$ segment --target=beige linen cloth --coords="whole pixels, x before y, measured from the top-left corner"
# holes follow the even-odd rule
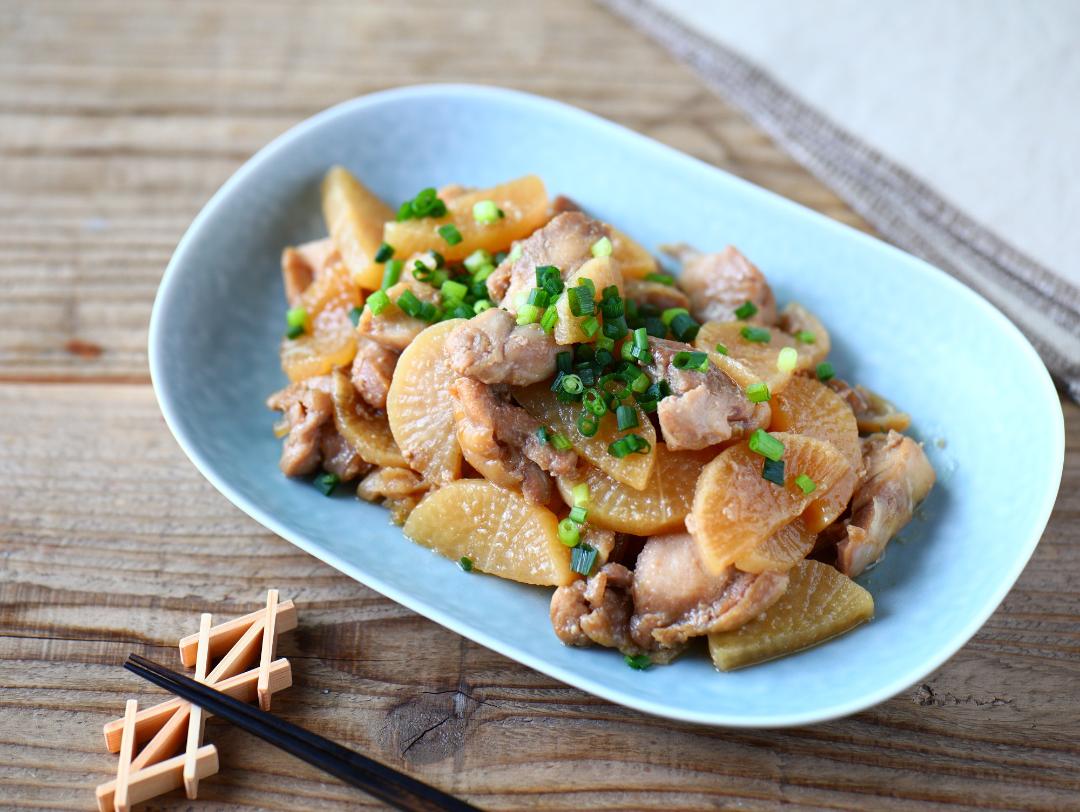
[[[950,272],[993,302],[1026,333],[1059,383],[1080,400],[1080,3],[1073,0],[909,0],[903,4],[840,0],[601,0],[692,66],[708,84],[736,105],[849,203],[888,240]]]

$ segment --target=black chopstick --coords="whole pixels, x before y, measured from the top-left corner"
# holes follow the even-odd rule
[[[477,811],[476,807],[290,722],[236,699],[136,654],[131,654],[124,667],[128,670],[283,750],[397,808],[414,812],[432,812],[436,810]]]

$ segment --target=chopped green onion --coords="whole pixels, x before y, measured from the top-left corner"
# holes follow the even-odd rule
[[[798,361],[798,353],[793,347],[784,347],[778,354],[776,364],[777,369],[782,372],[792,372],[796,368]]]
[[[664,310],[661,316],[663,322],[665,326],[670,326],[675,317],[681,314],[685,314],[688,315],[688,311],[684,308],[671,308]]]
[[[589,544],[580,543],[571,551],[571,569],[576,572],[585,576],[589,576],[597,559],[598,551]]]
[[[601,418],[607,411],[607,405],[600,391],[594,388],[588,388],[583,394],[583,405],[594,415]]]
[[[757,382],[750,385],[746,388],[746,394],[751,403],[760,403],[770,401],[770,392],[767,383],[763,382]]]
[[[473,306],[473,312],[478,315],[483,312],[492,308],[494,306],[489,299],[478,299]]]
[[[582,506],[574,506],[571,510],[568,517],[575,523],[580,525],[585,523],[587,516],[587,509]]]
[[[816,336],[813,332],[805,330],[801,330],[795,333],[796,339],[803,343],[810,344],[814,344],[816,340]]]
[[[326,496],[330,496],[334,491],[341,480],[339,476],[333,473],[324,473],[315,478],[314,483],[317,489]]]
[[[468,557],[464,556],[460,558],[458,563],[460,568],[464,571],[468,573],[473,571],[473,561]]]
[[[484,224],[490,224],[505,216],[493,200],[487,199],[474,203],[472,211],[474,220],[479,223]]]
[[[795,484],[801,489],[804,494],[809,494],[816,490],[816,484],[813,479],[805,474],[800,474],[795,479]]]
[[[758,307],[751,301],[747,300],[744,304],[735,309],[734,314],[738,320],[746,320],[758,313]]]
[[[455,300],[453,300],[447,304],[450,309],[444,312],[440,320],[447,320],[459,318],[464,319],[471,319],[475,314],[474,308],[467,303]]]
[[[516,320],[516,324],[521,326],[536,323],[540,318],[542,314],[541,308],[535,305],[529,304],[523,304],[518,310]]]
[[[782,442],[767,432],[762,429],[758,428],[751,435],[749,442],[749,447],[751,451],[769,459],[774,461],[778,461],[782,458],[784,451],[784,446]]]
[[[672,364],[676,369],[692,371],[705,372],[708,370],[708,357],[707,353],[698,351],[681,351],[674,354],[672,360]]]
[[[579,394],[583,392],[584,386],[580,377],[575,374],[564,375],[562,380],[561,387],[564,391],[570,394]]]
[[[579,287],[584,286],[589,287],[591,294],[591,298],[595,299],[596,290],[594,281],[590,278],[584,276],[578,284]]]
[[[554,327],[558,320],[558,314],[556,305],[551,305],[545,310],[540,323],[544,332],[549,334],[553,332]]]
[[[580,434],[585,437],[594,437],[599,428],[599,418],[588,410],[583,410],[576,420],[576,425]]]
[[[625,655],[624,660],[628,666],[635,670],[647,670],[652,664],[651,659],[647,654],[638,654],[636,655]]]
[[[651,383],[650,379],[647,374],[646,374],[640,370],[632,370],[638,374],[629,382],[632,392],[637,393],[642,393],[648,390]]]
[[[466,258],[463,263],[467,270],[471,273],[475,273],[482,267],[486,265],[492,265],[492,257],[490,253],[484,249],[477,249]]]
[[[561,351],[556,354],[556,365],[558,371],[568,374],[573,370],[573,353],[570,351]]]
[[[586,482],[577,484],[573,487],[572,492],[574,506],[588,507],[590,498],[590,485]]]
[[[422,260],[418,259],[414,261],[413,272],[413,277],[418,281],[432,283],[436,273],[436,269]]]
[[[460,243],[463,239],[461,234],[455,225],[449,223],[438,227],[437,231],[447,244],[452,246]]]
[[[662,320],[656,316],[646,316],[644,319],[645,328],[650,336],[660,338],[665,338],[667,334],[667,329]]]
[[[542,426],[536,430],[536,435],[539,441],[543,444],[548,444],[550,441],[550,432],[548,428]]]
[[[532,304],[544,309],[549,304],[549,295],[547,291],[541,288],[534,288],[529,291],[526,301],[527,304]]]
[[[604,236],[591,245],[591,251],[592,257],[601,257],[610,256],[613,250],[613,246],[610,239],[606,236]]]
[[[286,319],[287,329],[286,334],[290,339],[294,339],[304,333],[307,322],[308,316],[306,309],[302,307],[294,307],[286,311]]]
[[[619,405],[616,410],[617,427],[619,431],[625,431],[640,426],[637,413],[633,407],[626,405]]]
[[[769,343],[771,339],[771,334],[769,330],[764,328],[751,326],[744,326],[740,331],[740,335],[748,341],[756,343]]]
[[[408,315],[415,318],[419,318],[422,310],[422,303],[411,290],[406,290],[401,293],[396,303],[399,308]],[[369,297],[369,304],[371,300]]]
[[[694,341],[700,329],[700,324],[695,321],[691,316],[685,313],[680,313],[673,318],[670,325],[671,332],[680,341],[687,343]]]
[[[420,307],[418,318],[426,322],[431,323],[438,320],[441,315],[439,309],[433,304],[429,302],[423,302]]]
[[[626,397],[629,393],[629,389],[624,385],[625,381],[621,375],[613,373],[602,376],[598,382],[602,390],[618,399]],[[617,388],[613,389],[608,388],[608,384],[614,381],[618,384]]]
[[[441,291],[444,301],[451,300],[463,301],[468,293],[468,289],[466,285],[460,283],[452,280],[446,280],[441,286]]]
[[[609,454],[618,458],[622,458],[627,456],[631,453],[638,453],[647,454],[651,449],[650,443],[642,437],[636,434],[630,434],[615,441],[609,445],[608,450]]]
[[[398,282],[402,273],[404,264],[402,260],[392,259],[385,264],[381,285],[381,289],[385,290],[394,285]]]
[[[361,307],[352,307],[349,312],[349,316],[350,320],[354,326],[358,326],[358,323],[363,311]]]
[[[608,295],[606,290],[605,294],[600,304],[600,308],[605,320],[612,320],[624,316],[625,310],[623,301],[616,292],[615,295]],[[613,285],[609,290],[616,290]]]
[[[378,248],[374,256],[374,262],[381,264],[392,258],[394,253],[394,248],[386,242],[382,242]]]
[[[634,330],[633,335],[633,345],[640,350],[647,350],[649,345],[648,342],[648,334],[646,328],[642,327]]]
[[[603,335],[613,340],[618,340],[623,338],[630,332],[623,316],[618,317],[604,322],[603,327]]]
[[[777,485],[784,486],[785,464],[783,460],[774,460],[766,458],[763,462],[762,477],[767,480]]]
[[[556,266],[550,265],[537,266],[535,271],[537,287],[546,290],[551,297],[555,297],[562,293],[565,287],[559,270]]]
[[[568,517],[561,520],[558,525],[558,533],[561,543],[568,547],[574,547],[579,543],[580,537],[580,532],[578,526]]]
[[[494,266],[491,264],[486,264],[480,266],[472,275],[472,279],[474,283],[484,282],[494,271]]]
[[[569,450],[573,447],[572,444],[567,437],[559,433],[555,433],[550,436],[551,443],[557,450],[562,451]]]
[[[596,334],[600,327],[599,321],[597,320],[595,316],[590,316],[580,321],[580,326],[583,332],[590,338]]]
[[[578,317],[592,315],[595,311],[594,293],[591,289],[584,285],[580,285],[567,290],[567,296],[570,309],[573,315]]]
[[[402,203],[398,210],[396,219],[400,221],[428,217],[440,217],[445,215],[447,211],[445,203],[437,197],[437,191],[430,187],[422,190],[411,200]]]
[[[614,349],[615,341],[605,336],[601,335],[596,337],[595,344],[597,351],[606,351],[610,353]]]
[[[822,362],[816,366],[816,374],[818,379],[823,382],[827,381],[835,377],[835,372],[833,366],[830,362]]]
[[[384,290],[379,290],[372,293],[368,298],[366,303],[372,314],[376,316],[380,315],[390,303],[389,297]]]
[[[724,355],[729,355],[728,349],[723,343],[718,343],[715,347],[715,351],[719,354]]]
[[[645,275],[645,280],[662,284],[668,286],[675,286],[675,281],[674,277],[663,273],[652,272]]]

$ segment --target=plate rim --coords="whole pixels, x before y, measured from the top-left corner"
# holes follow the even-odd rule
[[[977,633],[1013,588],[1041,540],[1057,498],[1064,466],[1065,430],[1059,394],[1045,366],[1030,342],[1004,314],[977,292],[935,266],[881,240],[640,133],[573,105],[530,93],[494,86],[456,83],[433,83],[390,88],[340,102],[293,125],[249,157],[216,191],[188,226],[173,252],[156,290],[148,331],[148,357],[152,388],[168,429],[193,465],[227,500],[263,526],[300,549],[373,590],[453,632],[568,685],[617,704],[659,717],[707,726],[752,729],[791,727],[824,722],[850,715],[882,703],[938,669]],[[800,712],[746,715],[676,708],[625,692],[546,661],[428,606],[425,601],[384,582],[377,574],[362,572],[339,556],[310,544],[302,535],[292,533],[277,518],[244,496],[216,473],[214,465],[184,428],[170,399],[161,338],[164,314],[181,277],[179,270],[203,228],[239,184],[269,161],[289,143],[341,115],[401,99],[420,100],[451,96],[528,105],[542,112],[576,116],[584,123],[605,128],[612,137],[633,141],[635,146],[702,171],[722,174],[745,194],[762,196],[842,235],[843,239],[871,242],[876,250],[898,253],[922,266],[922,271],[939,275],[955,296],[965,297],[996,323],[1041,374],[1041,398],[1057,405],[1051,464],[1056,471],[1057,486],[1048,489],[1027,538],[1015,546],[1019,554],[991,598],[929,658],[884,682],[878,689],[849,700]]]

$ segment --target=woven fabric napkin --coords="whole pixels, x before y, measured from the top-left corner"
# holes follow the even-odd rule
[[[1080,399],[1080,57],[1074,41],[1080,26],[1080,3],[1064,0],[1018,3],[1007,0],[911,0],[901,5],[834,0],[793,3],[783,0],[601,0],[689,64],[717,91],[737,106],[842,197],[888,240],[944,269],[984,295],[1023,329],[1056,379],[1074,399]]]

